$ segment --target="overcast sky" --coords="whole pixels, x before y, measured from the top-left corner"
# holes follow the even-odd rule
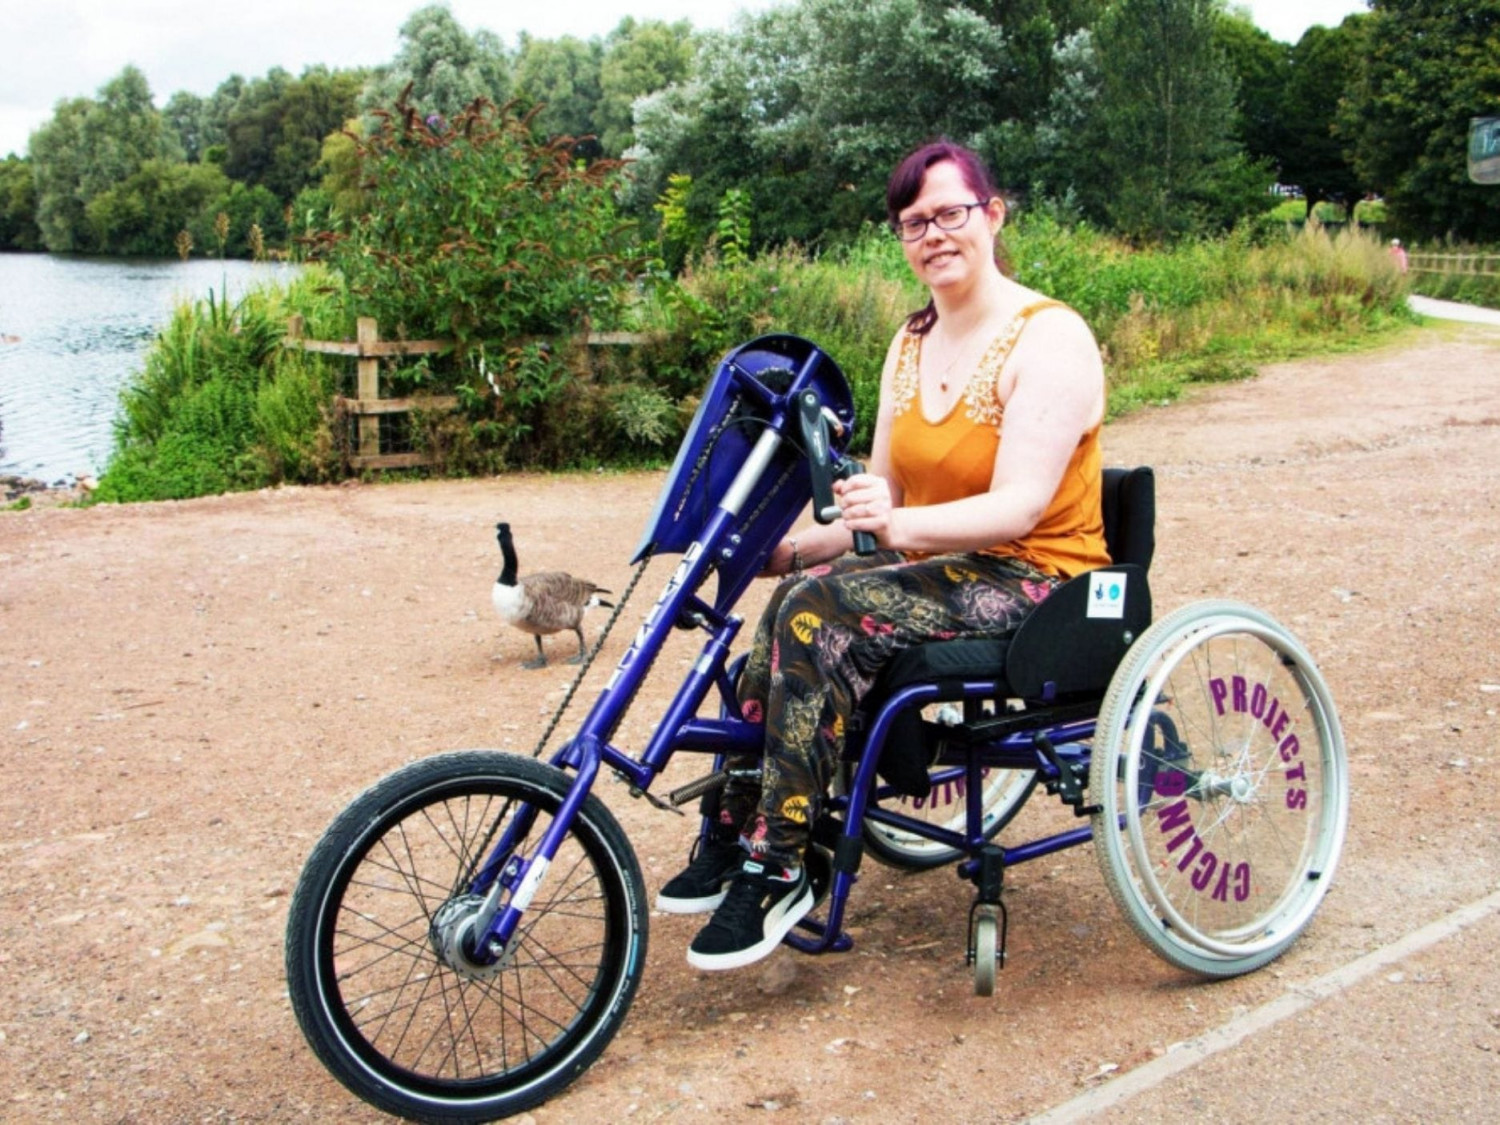
[[[399,27],[425,0],[252,0],[244,4],[196,0],[19,0],[6,6],[4,21],[6,52],[0,67],[0,154],[24,154],[29,135],[48,120],[60,99],[95,95],[99,87],[131,63],[143,71],[159,106],[179,89],[206,96],[233,73],[252,79],[278,65],[295,75],[313,63],[338,68],[374,65],[392,60],[399,46]],[[493,0],[451,0],[450,8],[465,30],[489,29],[513,46],[522,30],[541,38],[605,36],[627,14],[637,18],[688,19],[698,28],[728,27],[737,11],[771,8],[778,0],[554,0],[550,3],[497,3]],[[1350,12],[1365,10],[1364,0],[1231,0],[1250,9],[1256,23],[1281,41],[1295,42],[1311,24],[1337,25]]]

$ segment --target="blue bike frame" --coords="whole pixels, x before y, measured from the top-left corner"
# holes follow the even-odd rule
[[[812,496],[803,451],[796,446],[794,398],[811,390],[846,439],[853,427],[852,400],[841,371],[815,346],[794,336],[775,336],[749,342],[726,357],[705,396],[667,481],[635,562],[664,551],[681,551],[681,559],[577,733],[549,760],[577,776],[530,857],[515,854],[534,823],[534,814],[515,817],[471,883],[470,892],[487,898],[476,929],[493,955],[505,949],[602,767],[609,767],[644,794],[678,751],[714,755],[716,768],[729,756],[756,756],[763,752],[763,726],[741,718],[728,657],[744,621],[728,611]],[[1035,771],[1046,782],[1058,779],[1059,766],[1087,765],[1094,719],[1048,727],[1054,753],[1043,755],[1032,732],[1014,733],[963,752],[959,761],[939,762],[935,786],[963,782],[966,803],[964,832],[956,832],[879,806],[894,793],[875,778],[879,754],[898,712],[936,700],[937,688],[918,684],[893,695],[849,755],[857,758],[848,792],[829,798],[828,810],[842,817],[840,852],[857,857],[865,819],[890,826],[973,856],[985,843],[983,776],[991,768]],[[639,759],[611,744],[611,739],[675,626],[703,629],[709,636]],[[826,920],[801,923],[811,938],[791,934],[786,941],[807,952],[843,951],[853,943],[842,931],[843,911],[857,876],[857,860],[834,863]],[[1002,851],[1005,865],[1039,858],[1090,840],[1091,830],[1084,827]],[[963,698],[995,698],[999,682],[981,679],[964,685]],[[722,700],[718,720],[696,717],[714,687]],[[712,574],[719,579],[712,605],[698,594]],[[842,448],[829,445],[827,457],[841,461]]]

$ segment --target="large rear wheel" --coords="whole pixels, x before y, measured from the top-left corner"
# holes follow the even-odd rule
[[[1095,847],[1107,884],[1135,931],[1171,964],[1209,976],[1228,977],[1256,969],[1283,953],[1307,925],[1328,890],[1345,836],[1349,797],[1345,746],[1332,698],[1314,662],[1296,638],[1267,614],[1236,602],[1212,601],[1190,604],[1155,624],[1132,646],[1111,682],[1094,737],[1090,781]]]

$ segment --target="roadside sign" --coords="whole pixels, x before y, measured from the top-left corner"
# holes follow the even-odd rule
[[[1468,171],[1469,179],[1474,183],[1487,185],[1500,184],[1500,117],[1472,117],[1469,132]]]

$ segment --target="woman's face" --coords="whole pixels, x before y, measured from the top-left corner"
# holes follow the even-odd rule
[[[921,238],[902,243],[909,264],[920,281],[935,290],[965,285],[979,276],[979,271],[994,268],[994,241],[1004,217],[1003,202],[992,198],[983,206],[970,209],[967,219],[957,230],[945,230],[930,222]],[[930,218],[948,209],[981,201],[965,181],[958,165],[946,160],[927,168],[918,196],[897,214],[900,220]]]

